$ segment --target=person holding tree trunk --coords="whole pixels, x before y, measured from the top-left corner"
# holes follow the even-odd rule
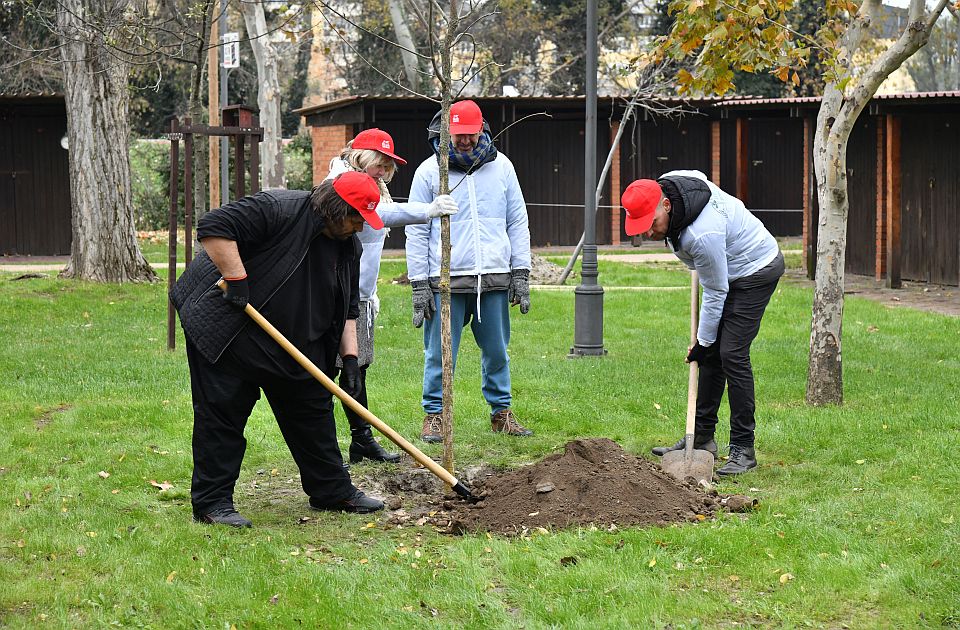
[[[626,213],[625,230],[628,235],[642,234],[649,240],[666,240],[680,260],[698,273],[703,292],[696,343],[689,348],[685,362],[698,362],[699,370],[694,447],[718,455],[714,435],[723,393],[727,389],[731,425],[729,460],[717,471],[717,475],[737,475],[756,467],[754,379],[749,349],[759,330],[762,316],[784,270],[784,260],[776,240],[740,200],[724,192],[698,170],[679,170],[666,173],[657,180],[641,179],[630,184],[620,199]],[[686,447],[682,438],[673,445],[653,448],[657,456]]]
[[[262,388],[300,472],[302,486],[313,509],[365,513],[383,509],[382,501],[366,496],[352,484],[337,445],[331,393],[249,318],[244,309],[249,302],[295,346],[326,374],[333,374],[337,355],[344,357],[344,390],[356,397],[360,380],[355,329],[358,314],[360,245],[355,235],[366,223],[378,229],[383,225],[375,210],[381,194],[375,181],[364,173],[348,172],[309,191],[268,190],[243,198],[205,214],[198,223],[197,236],[204,247],[173,287],[170,297],[178,311],[185,336],[194,408],[192,502],[195,521],[249,528],[253,524],[234,509],[233,494],[246,446],[244,429]],[[221,277],[228,284],[225,293],[217,286]]]
[[[332,179],[345,172],[356,171],[368,174],[377,182],[381,197],[377,211],[386,229],[378,230],[367,224],[357,236],[363,248],[360,261],[359,312],[356,329],[360,380],[358,394],[354,396],[364,407],[368,407],[366,380],[367,370],[374,360],[374,325],[379,309],[377,287],[382,251],[389,228],[424,223],[439,217],[455,214],[458,209],[456,201],[449,195],[438,196],[429,203],[394,203],[386,186],[392,180],[398,166],[406,165],[406,161],[398,156],[392,137],[385,131],[374,128],[362,131],[345,147],[340,156],[331,161],[327,179]],[[366,459],[374,461],[395,463],[400,461],[400,455],[386,451],[374,438],[369,424],[348,406],[342,406],[350,424],[351,440],[348,457],[353,464]],[[343,363],[338,356],[337,367],[342,369]]]
[[[492,430],[514,436],[530,436],[532,432],[520,424],[513,413],[508,348],[510,333],[509,306],[518,304],[523,315],[530,307],[529,276],[531,266],[530,239],[527,210],[513,163],[495,148],[489,127],[475,101],[463,100],[450,107],[450,146],[439,147],[442,110],[435,115],[428,127],[428,141],[435,154],[419,165],[411,185],[410,200],[425,203],[436,199],[440,189],[439,158],[445,153],[449,160],[451,192],[461,211],[450,220],[451,244],[451,343],[455,367],[462,329],[469,324],[481,352],[482,392],[491,409]],[[441,442],[442,382],[441,318],[432,316],[439,310],[440,242],[441,222],[436,220],[424,225],[407,226],[406,258],[413,294],[413,326],[424,327],[425,358],[422,405],[425,413],[421,435],[425,442]]]

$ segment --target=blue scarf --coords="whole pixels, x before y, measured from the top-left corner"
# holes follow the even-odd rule
[[[497,151],[489,133],[485,131],[480,134],[476,147],[468,153],[462,153],[455,148],[451,139],[448,151],[449,169],[460,171],[468,174],[485,164],[496,159]],[[430,140],[435,154],[439,156],[439,136]]]

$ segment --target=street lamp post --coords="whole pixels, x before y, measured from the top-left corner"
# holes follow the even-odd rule
[[[606,355],[603,345],[603,289],[597,281],[598,275],[596,236],[597,205],[596,201],[597,87],[597,11],[596,0],[587,0],[585,111],[584,219],[585,223],[580,285],[575,288],[575,339],[569,357]]]

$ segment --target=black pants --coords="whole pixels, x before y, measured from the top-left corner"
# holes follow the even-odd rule
[[[265,371],[235,364],[226,356],[212,365],[188,341],[186,345],[194,408],[192,502],[195,514],[204,514],[217,507],[233,504],[233,494],[246,446],[243,432],[248,418],[263,389],[283,436],[300,471],[302,487],[306,494],[323,502],[337,502],[349,498],[354,490],[349,475],[344,468],[336,438],[331,394],[315,379],[295,380],[277,377]]]
[[[754,274],[731,282],[718,329],[717,341],[711,346],[712,350],[699,366],[699,374],[695,432],[698,437],[713,436],[718,422],[718,413],[725,387],[727,388],[731,427],[730,444],[753,448],[755,428],[755,396],[754,379],[749,349],[759,330],[762,316],[784,270],[782,253],[774,261]]]

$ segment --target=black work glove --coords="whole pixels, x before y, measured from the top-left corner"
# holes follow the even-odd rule
[[[351,397],[356,398],[361,392],[362,387],[361,374],[357,356],[349,355],[341,358],[342,364],[341,376],[339,380],[341,388]]]
[[[243,310],[249,301],[249,288],[246,274],[239,278],[224,278],[228,285],[227,289],[223,296],[225,300],[238,309]]]
[[[511,305],[520,305],[520,310],[521,314],[527,314],[530,308],[529,269],[513,269],[511,272],[511,280],[508,292],[508,300]]]
[[[685,361],[688,363],[696,362],[699,364],[703,362],[713,352],[713,346],[701,346],[698,340],[689,351]]]
[[[424,319],[431,319],[436,309],[433,292],[429,285],[429,280],[411,281],[413,310],[413,324],[417,329],[423,325]]]

